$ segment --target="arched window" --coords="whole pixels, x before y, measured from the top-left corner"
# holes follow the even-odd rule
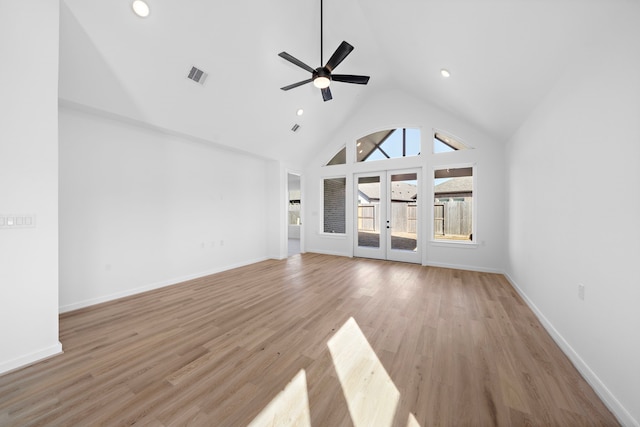
[[[420,155],[420,130],[412,128],[398,128],[375,132],[357,140],[356,145],[356,156],[357,162],[364,162]]]
[[[356,162],[365,162],[405,157],[415,156],[420,155],[421,140],[420,133],[420,129],[412,128],[398,128],[384,130],[372,133],[357,140],[356,145]],[[325,166],[346,164],[346,146],[341,148]]]

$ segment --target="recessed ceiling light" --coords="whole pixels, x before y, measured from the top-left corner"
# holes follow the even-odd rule
[[[296,113],[298,116],[302,116],[304,114],[304,110],[301,108],[299,109],[298,109]]]
[[[440,72],[442,76],[446,78],[450,77],[451,74],[450,73],[448,70],[443,68]]]
[[[135,0],[132,4],[132,8],[135,14],[143,18],[148,16],[150,12],[150,9],[148,5],[145,1],[141,0]]]

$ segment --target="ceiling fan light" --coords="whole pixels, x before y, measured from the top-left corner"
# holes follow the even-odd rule
[[[330,83],[330,79],[327,77],[321,76],[319,76],[315,78],[313,82],[314,86],[320,89],[323,89],[329,87]]]

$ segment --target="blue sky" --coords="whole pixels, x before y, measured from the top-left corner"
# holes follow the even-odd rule
[[[380,147],[392,158],[402,157],[402,128],[395,130],[391,135]],[[406,156],[414,156],[420,154],[420,129],[415,129],[407,128],[406,132],[407,150]],[[379,150],[375,150],[367,159],[367,161],[380,160],[387,159]]]

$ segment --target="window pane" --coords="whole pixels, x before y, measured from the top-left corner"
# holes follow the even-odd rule
[[[345,207],[346,203],[346,178],[339,178],[325,179],[323,187],[324,201],[324,222],[323,231],[327,233],[345,233],[346,229],[346,211]]]
[[[451,152],[456,150],[449,146],[445,144],[436,138],[434,138],[434,153]]]
[[[473,226],[472,222],[473,216],[473,168],[448,169],[436,170],[434,176],[434,239],[454,241],[473,241]]]
[[[420,129],[398,128],[375,132],[359,139],[356,145],[356,158],[358,162],[364,162],[389,159],[412,156],[416,156],[420,154]]]
[[[344,146],[327,164],[327,166],[332,165],[346,164],[346,146]]]
[[[412,129],[408,128],[406,131],[406,156],[416,156],[420,154],[420,129]]]
[[[443,134],[437,131],[434,135],[433,144],[433,152],[437,154],[438,153],[449,152],[468,149],[473,148],[468,146],[459,140],[450,136]]]
[[[403,154],[403,139],[402,141],[403,136],[402,129],[396,129],[379,145],[380,149],[379,151],[386,154],[389,158],[394,158],[403,157],[402,152]]]
[[[369,161],[382,160],[389,158],[385,156],[381,151],[376,149],[365,161]]]

